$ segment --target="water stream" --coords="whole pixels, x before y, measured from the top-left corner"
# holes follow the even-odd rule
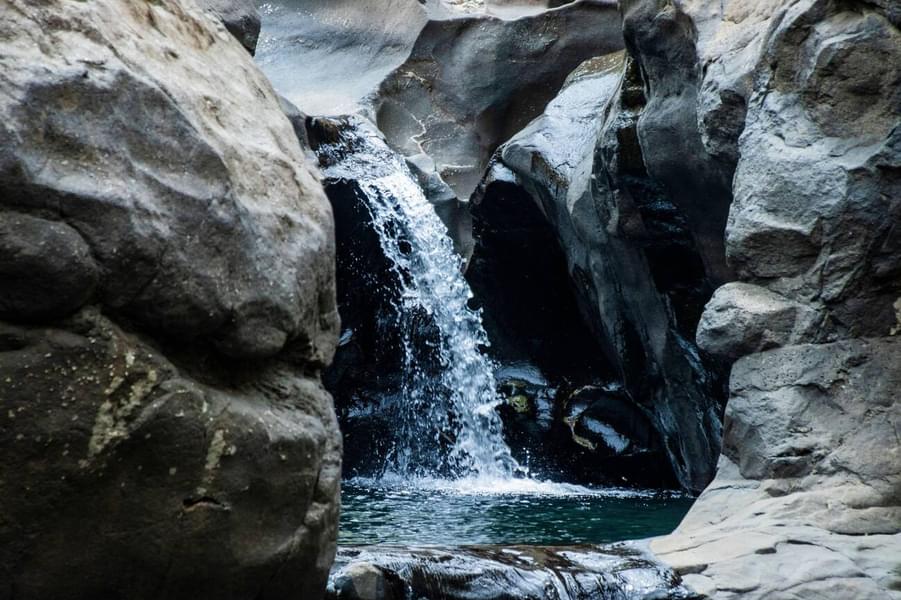
[[[545,483],[529,493],[520,488],[514,492],[489,494],[461,492],[453,486],[443,489],[388,487],[372,481],[355,480],[345,483],[342,494],[342,524],[338,541],[343,545],[389,544],[403,545],[533,544],[544,545],[600,544],[667,534],[675,528],[692,503],[691,499],[681,494],[619,489],[593,490],[586,494],[584,488],[559,486],[554,494]]]
[[[498,401],[492,363],[479,350],[489,343],[478,312],[468,308],[472,293],[462,274],[463,259],[456,254],[445,227],[403,161],[365,121],[354,117],[350,126],[341,129],[338,141],[320,146],[317,153],[325,159],[324,177],[355,181],[363,195],[382,250],[399,282],[395,303],[396,322],[391,325],[402,335],[403,359],[401,394],[391,400],[394,417],[393,445],[381,477],[386,481],[420,481],[426,485],[437,480],[480,481],[486,484],[513,479],[521,470],[503,439],[501,421],[495,409]]]
[[[374,401],[389,415],[382,433],[390,439],[390,447],[374,477],[355,477],[344,483],[339,541],[343,548],[329,582],[329,598],[341,598],[360,583],[358,574],[378,564],[382,586],[401,585],[403,597],[444,598],[489,598],[540,597],[573,599],[592,598],[688,597],[669,572],[634,550],[595,545],[669,533],[691,505],[689,499],[677,493],[628,489],[590,489],[582,486],[534,479],[512,456],[503,435],[494,365],[482,352],[489,342],[478,311],[471,308],[472,293],[462,274],[463,261],[455,252],[448,232],[400,156],[390,149],[373,125],[358,116],[319,122],[327,142],[317,141],[317,151],[326,181],[355,192],[332,200],[362,203],[396,288],[390,296],[391,317],[378,325],[385,339],[400,339],[400,383]]]
[[[344,544],[555,544],[600,543],[665,534],[673,529],[690,505],[690,500],[678,494],[626,489],[592,489],[576,485],[534,479],[513,457],[504,439],[498,407],[494,365],[482,352],[489,342],[478,311],[470,308],[472,293],[462,274],[463,261],[455,252],[447,230],[405,164],[369,122],[359,116],[326,121],[327,141],[318,143],[317,151],[326,181],[351,183],[357,199],[364,206],[395,283],[390,321],[382,324],[385,339],[400,337],[400,384],[375,401],[389,416],[384,433],[391,445],[374,476],[351,478],[344,486],[340,542]]]

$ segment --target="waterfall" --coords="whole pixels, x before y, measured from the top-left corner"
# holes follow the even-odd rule
[[[498,402],[492,364],[479,349],[489,344],[479,312],[468,307],[473,295],[462,273],[463,259],[455,252],[447,231],[402,158],[390,149],[372,125],[360,117],[349,117],[335,132],[335,138],[317,148],[326,179],[354,181],[368,210],[382,251],[389,260],[399,286],[395,298],[396,322],[391,325],[401,334],[403,358],[401,395],[391,403],[396,423],[392,448],[384,469],[384,477],[419,478],[509,480],[519,468],[504,440],[501,421],[495,409]]]

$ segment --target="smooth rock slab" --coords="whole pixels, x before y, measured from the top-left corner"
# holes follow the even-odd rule
[[[901,598],[901,453],[896,434],[901,427],[901,337],[856,340],[819,345],[799,345],[748,356],[732,367],[732,396],[727,407],[723,454],[716,479],[698,500],[676,532],[651,543],[655,553],[685,576],[688,584],[718,599],[824,598]]]

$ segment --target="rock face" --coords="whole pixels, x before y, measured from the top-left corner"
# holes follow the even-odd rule
[[[734,173],[723,255],[739,280],[718,290],[702,316],[696,338],[705,350],[733,364],[719,473],[676,532],[651,546],[693,586],[713,598],[901,598],[901,473],[897,435],[901,394],[898,307],[901,303],[901,200],[901,14],[895,3],[782,2],[777,0],[755,3],[690,0],[672,3],[637,0],[623,4],[627,45],[642,67],[650,98],[661,98],[644,109],[642,144],[651,142],[676,109],[697,115],[684,121],[700,140],[704,153],[692,154],[688,179],[700,181],[698,173]],[[685,61],[690,67],[679,79],[653,77],[655,64]]]
[[[590,79],[580,84],[577,74],[540,118],[500,149],[473,206],[477,238],[472,268],[480,266],[479,222],[504,230],[503,214],[536,205],[562,247],[581,308],[633,401],[644,407],[666,444],[683,486],[698,490],[709,480],[718,448],[717,383],[721,367],[734,364],[717,476],[676,533],[651,544],[694,588],[714,598],[899,598],[901,476],[897,443],[901,317],[901,136],[901,10],[892,2],[629,0],[620,3],[626,48],[619,80]]]
[[[658,555],[677,569],[696,590],[717,598],[899,598],[901,553],[899,486],[901,471],[896,433],[901,422],[899,365],[901,361],[901,339],[894,337],[843,341],[830,344],[791,346],[745,357],[733,366],[731,397],[727,408],[724,447],[716,479],[697,502],[676,533],[652,544]]]
[[[331,211],[270,86],[245,51],[218,23],[189,1],[8,2],[0,18],[4,51],[0,57],[0,257],[0,453],[0,598],[284,598],[288,593],[311,598],[321,595],[335,548],[341,445],[330,397],[319,383],[319,371],[330,362],[337,338]]]
[[[468,198],[477,185],[494,150],[538,115],[559,89],[567,74],[587,58],[622,48],[619,16],[612,1],[578,0],[555,10],[547,10],[510,20],[474,15],[463,18],[434,18],[425,25],[405,62],[391,73],[381,85],[373,104],[377,124],[392,145],[406,155],[428,154],[435,161],[437,171],[461,198]]]
[[[201,7],[207,10],[220,20],[229,32],[253,55],[255,52],[261,28],[261,18],[252,0],[198,0]]]
[[[260,56],[261,66],[280,91],[308,115],[336,115],[363,111],[378,125],[394,149],[429,169],[425,174],[447,183],[461,200],[468,199],[496,147],[537,116],[559,88],[569,72],[587,58],[622,48],[621,25],[615,2],[608,0],[581,0],[565,3],[505,3],[494,12],[483,6],[455,5],[442,1],[309,0],[299,7],[296,3],[272,3],[264,16],[265,37]],[[299,68],[296,46],[300,50],[304,67]]]
[[[644,94],[636,62],[620,53],[589,60],[572,74],[563,90],[540,117],[498,150],[495,164],[473,199],[476,245],[468,274],[477,293],[498,295],[486,309],[489,318],[517,300],[478,283],[505,272],[512,280],[534,270],[537,260],[521,250],[504,255],[494,248],[495,230],[503,231],[503,245],[529,247],[536,237],[515,224],[522,214],[533,211],[551,234],[544,246],[560,247],[566,257],[557,265],[538,268],[541,273],[554,268],[568,274],[578,302],[577,310],[600,345],[595,358],[632,405],[647,417],[650,448],[662,447],[680,485],[698,492],[711,480],[719,448],[721,385],[716,364],[703,357],[691,341],[704,303],[710,296],[714,275],[706,270],[686,215],[675,205],[664,183],[651,177],[645,169],[642,147],[636,136],[637,119],[643,109]],[[531,318],[499,327],[506,336],[530,326]]]

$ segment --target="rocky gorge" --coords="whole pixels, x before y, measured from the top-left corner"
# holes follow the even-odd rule
[[[893,0],[272,0],[0,0],[0,599],[129,598],[344,599],[901,598],[901,7]],[[346,481],[405,481],[388,503],[425,491],[435,511],[459,483],[578,496],[612,490],[630,504],[649,494],[700,494],[677,528],[620,536],[617,544],[572,532],[571,543],[417,543],[338,546],[342,467]],[[469,505],[454,521],[510,514],[541,524],[606,509],[598,503],[531,514]]]

